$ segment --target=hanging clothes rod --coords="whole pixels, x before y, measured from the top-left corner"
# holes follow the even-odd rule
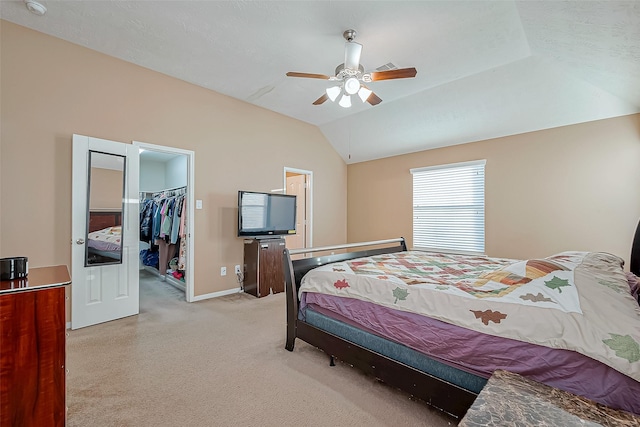
[[[177,191],[178,192],[184,191],[185,195],[186,193],[186,186],[181,186],[183,187],[178,187],[170,189],[165,189],[161,191],[152,193],[152,197],[156,197],[158,195],[167,195],[171,192],[171,195],[175,195]]]
[[[161,192],[164,191],[173,191],[177,190],[186,189],[186,186],[180,186],[182,187],[178,187],[167,189],[162,190]]]

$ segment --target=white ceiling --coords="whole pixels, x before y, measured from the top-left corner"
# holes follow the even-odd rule
[[[349,163],[640,112],[640,1],[171,1],[74,1],[42,0],[48,11],[41,17],[29,13],[21,1],[0,1],[1,18],[157,71],[318,126],[340,155]],[[356,41],[364,45],[361,62],[367,72],[390,62],[400,68],[417,67],[416,78],[374,82],[368,85],[384,101],[375,107],[357,102],[348,110],[328,101],[319,107],[311,105],[330,83],[323,80],[285,77],[287,70],[332,75],[336,66],[344,61],[344,30],[352,28],[358,31]]]
[[[165,152],[146,149],[141,149],[139,153],[140,161],[148,161],[153,162],[166,163],[181,155],[179,154],[167,153]]]

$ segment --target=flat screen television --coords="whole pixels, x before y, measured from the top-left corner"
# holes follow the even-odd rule
[[[291,195],[246,191],[238,191],[238,237],[253,237],[257,238],[273,236],[291,235],[296,234],[296,195]]]

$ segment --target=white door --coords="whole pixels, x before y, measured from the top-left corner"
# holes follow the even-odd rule
[[[290,175],[286,177],[286,189],[285,193],[287,194],[296,196],[296,235],[286,236],[286,245],[288,249],[292,249],[305,248],[306,238],[306,175],[299,174],[297,175]]]
[[[72,212],[72,251],[71,320],[72,330],[132,315],[139,314],[138,254],[139,222],[139,197],[138,193],[139,163],[138,146],[79,135],[73,135]]]

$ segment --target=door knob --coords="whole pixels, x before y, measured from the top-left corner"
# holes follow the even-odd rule
[[[76,243],[79,245],[85,244],[83,243],[85,242],[84,239],[80,238],[76,240]]]

